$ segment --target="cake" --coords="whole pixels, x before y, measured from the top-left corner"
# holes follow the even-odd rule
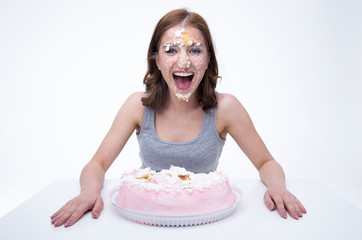
[[[230,185],[228,178],[225,173],[221,171],[196,174],[179,167],[171,166],[169,169],[158,172],[154,171],[149,168],[142,169],[138,169],[124,173],[121,178],[121,183],[118,194],[115,199],[118,206],[126,209],[145,213],[165,215],[187,215],[214,211],[222,209],[232,205],[236,202],[236,199]]]

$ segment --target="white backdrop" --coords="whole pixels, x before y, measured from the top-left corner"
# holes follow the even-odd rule
[[[200,1],[182,0],[173,2],[168,0],[98,1],[1,1],[0,6],[0,132],[0,217],[56,179],[78,178],[82,167],[90,160],[109,128],[120,106],[131,93],[144,90],[142,81],[146,68],[146,53],[151,35],[159,18],[172,9],[185,7],[202,15],[209,24],[215,43],[222,79],[218,87],[218,92],[229,92],[238,97],[250,114],[258,131],[275,158],[282,164],[288,178],[312,178],[324,182],[362,208],[361,151],[362,93],[362,26],[361,1],[324,1],[320,0],[286,1],[253,0],[239,1]],[[229,136],[218,167],[228,173],[231,178],[258,178],[258,173]],[[133,134],[127,145],[107,174],[107,178],[118,178],[125,169],[140,167],[137,142]]]

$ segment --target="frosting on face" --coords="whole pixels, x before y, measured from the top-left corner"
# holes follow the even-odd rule
[[[181,29],[183,30],[180,30],[176,32],[175,33],[176,38],[179,38],[180,39],[179,43],[185,46],[191,46],[193,42],[193,38],[189,35],[188,34],[185,30],[186,29]]]
[[[176,26],[171,28],[162,36],[160,45],[161,47],[157,55],[156,60],[158,66],[171,92],[176,96],[178,100],[182,100],[188,102],[191,96],[197,88],[203,77],[209,61],[207,49],[204,46],[204,39],[202,33],[197,29],[193,27]]]

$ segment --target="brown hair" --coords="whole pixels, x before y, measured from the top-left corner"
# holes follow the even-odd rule
[[[165,31],[174,26],[181,23],[186,19],[186,24],[187,24],[200,30],[205,40],[206,48],[208,51],[210,59],[208,67],[196,91],[199,104],[202,106],[204,111],[207,112],[210,108],[215,107],[217,103],[217,99],[215,90],[218,77],[218,67],[211,35],[207,23],[201,16],[196,13],[187,11],[186,9],[178,9],[170,12],[160,19],[155,28],[149,46],[147,60],[148,68],[143,80],[146,90],[146,97],[141,99],[143,104],[144,105],[155,110],[162,108],[168,95],[168,87],[162,76],[161,71],[157,68],[155,57],[159,49],[160,40]]]

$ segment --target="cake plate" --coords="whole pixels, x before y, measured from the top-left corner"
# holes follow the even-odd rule
[[[242,194],[241,189],[234,185],[231,185],[232,190],[234,195],[235,195],[236,201],[233,205],[223,208],[219,210],[196,214],[182,215],[166,215],[154,214],[136,211],[124,208],[118,205],[115,200],[117,195],[119,194],[119,187],[114,188],[110,193],[110,197],[111,201],[118,211],[122,217],[135,222],[143,224],[158,226],[165,226],[174,227],[191,226],[205,224],[217,221],[225,218],[231,215],[235,210],[240,201]]]

